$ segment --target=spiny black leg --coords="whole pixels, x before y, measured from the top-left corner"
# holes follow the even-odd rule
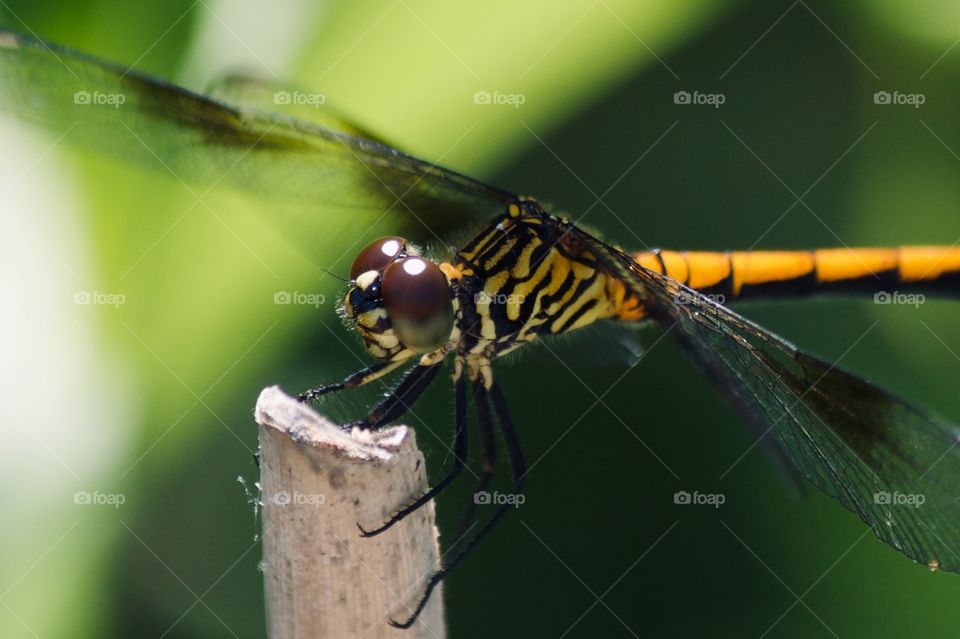
[[[368,367],[350,375],[341,382],[321,387],[313,388],[308,389],[298,395],[297,399],[301,402],[308,402],[326,394],[362,385],[379,377],[398,366],[401,362],[393,362],[387,360],[380,361]]]
[[[454,557],[431,576],[427,582],[425,591],[410,617],[405,622],[388,621],[392,626],[403,629],[408,628],[414,623],[425,606],[437,584],[445,578],[478,544],[502,517],[514,505],[508,502],[500,505],[494,514]],[[490,391],[491,398],[498,422],[505,441],[511,465],[514,494],[519,495],[522,490],[525,478],[526,468],[522,450],[506,406],[505,400],[497,384],[493,381]]]
[[[453,449],[454,457],[452,467],[446,476],[437,484],[411,503],[402,508],[379,527],[368,531],[358,524],[363,537],[371,537],[383,532],[421,507],[435,497],[454,480],[461,471],[466,463],[468,452],[468,439],[467,418],[468,412],[466,379],[458,370],[455,382],[455,403],[456,419]]]
[[[474,380],[474,405],[477,416],[482,449],[482,476],[473,492],[473,498],[461,520],[455,539],[462,539],[467,530],[468,526],[473,519],[478,506],[477,495],[487,489],[492,479],[496,460],[496,444],[494,434],[492,417],[490,411],[489,398],[480,380]]]
[[[366,429],[375,430],[401,417],[431,383],[442,366],[442,362],[437,364],[427,365],[417,365],[407,373],[398,386],[382,401],[376,406],[366,418],[350,425]]]
[[[511,466],[513,481],[513,488],[516,495],[521,493],[525,482],[526,466],[521,445],[507,407],[505,398],[498,384],[494,380],[491,390],[491,396],[494,408],[497,415],[499,425],[503,434]]]

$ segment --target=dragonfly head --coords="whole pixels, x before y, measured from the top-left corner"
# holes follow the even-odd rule
[[[420,256],[417,250],[400,237],[386,237],[370,244],[359,253],[351,267],[350,284],[344,303],[345,314],[354,322],[364,341],[367,349],[376,358],[393,360],[433,351],[445,345],[450,338],[454,327],[454,312],[451,286],[446,276],[436,264]]]

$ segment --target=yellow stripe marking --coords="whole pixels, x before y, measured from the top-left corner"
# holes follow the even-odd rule
[[[501,260],[505,255],[511,252],[517,243],[518,239],[515,237],[506,241],[498,251],[484,262],[484,269],[488,271],[493,269]]]
[[[543,261],[550,263],[551,273],[550,272],[551,282],[544,290],[544,295],[553,295],[558,291],[568,276],[571,267],[570,262],[566,259],[558,256],[555,252],[551,252],[549,258]]]
[[[723,281],[730,276],[730,260],[728,254],[720,252],[693,252],[685,254],[689,265],[689,279],[688,286],[695,289],[711,287]]]
[[[507,316],[510,320],[515,321],[519,319],[520,315],[521,306],[534,288],[539,285],[544,278],[548,276],[553,264],[553,260],[547,258],[538,266],[537,270],[532,277],[514,287],[511,299],[507,300]],[[543,293],[542,291],[538,296],[533,313],[534,316],[539,306],[539,298]]]
[[[814,258],[811,253],[803,251],[752,251],[748,252],[735,252],[731,254],[733,266],[733,282],[732,289],[734,297],[739,296],[741,289],[743,285],[754,285],[794,279],[807,275],[812,272],[815,266]]]
[[[900,251],[900,260],[899,275],[903,282],[913,282],[936,279],[946,274],[960,271],[960,248],[950,247],[902,247]]]
[[[832,282],[865,277],[898,268],[898,249],[819,249],[815,253],[818,282]]]
[[[634,255],[634,260],[643,267],[649,270],[662,274],[663,271],[659,260],[653,252],[645,252]]]
[[[513,270],[514,277],[519,278],[523,278],[527,276],[530,270],[532,255],[535,249],[541,245],[541,241],[535,237],[530,239],[525,247],[521,250]]]
[[[475,260],[476,256],[486,249],[488,244],[492,243],[497,238],[502,235],[502,231],[496,228],[493,228],[484,236],[480,239],[476,241],[473,249],[462,253],[465,258],[471,261]]]
[[[568,306],[561,315],[553,319],[550,328],[551,333],[557,334],[565,323],[585,304],[594,299],[598,300],[601,304],[606,298],[604,294],[605,290],[605,282],[603,278],[597,278],[582,295]],[[565,330],[571,330],[576,327],[584,325],[590,321],[583,323],[584,317],[589,317],[592,312],[588,312],[576,322]]]
[[[672,251],[662,251],[660,256],[666,266],[666,274],[682,283],[686,282],[690,273],[688,262],[680,252]]]

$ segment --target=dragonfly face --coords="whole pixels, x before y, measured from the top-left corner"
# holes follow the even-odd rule
[[[441,349],[449,342],[454,326],[454,303],[451,286],[440,267],[422,257],[400,237],[387,237],[370,244],[357,256],[351,269],[351,286],[346,295],[343,307],[348,318],[354,322],[370,354],[378,359],[399,362],[415,355]]]

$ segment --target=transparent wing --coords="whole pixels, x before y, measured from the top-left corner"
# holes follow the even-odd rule
[[[672,279],[638,266],[625,254],[582,232],[582,239],[597,254],[604,265],[640,296],[654,321],[678,337],[690,357],[757,427],[776,444],[805,477],[863,519],[878,537],[918,563],[960,573],[960,428],[926,414],[858,377],[800,351],[786,341]],[[685,297],[683,304],[675,302],[682,293]]]
[[[232,72],[219,77],[208,85],[204,92],[205,97],[248,110],[257,110],[291,118],[316,125],[326,129],[365,139],[389,147],[393,146],[388,141],[350,120],[331,106],[327,95],[311,91],[305,87],[243,72]]]
[[[348,220],[353,230],[366,230],[383,219],[415,241],[433,241],[464,222],[463,216],[488,218],[499,213],[513,195],[399,152],[367,136],[364,130],[331,113],[310,121],[249,106],[237,106],[189,92],[174,85],[24,36],[0,29],[0,110],[48,129],[68,142],[133,163],[168,172],[186,183],[203,188],[221,184],[262,195],[269,204],[267,217],[281,217],[282,232],[323,266],[323,251],[332,247],[328,220]],[[259,105],[264,105],[263,88],[257,88]]]

